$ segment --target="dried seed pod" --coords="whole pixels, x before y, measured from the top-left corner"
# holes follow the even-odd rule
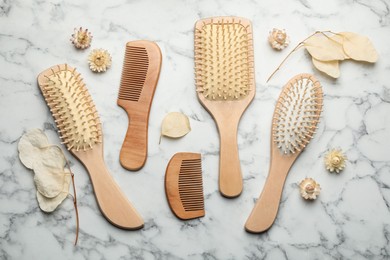
[[[92,39],[93,38],[90,32],[88,32],[88,29],[83,30],[83,29],[81,26],[79,29],[75,28],[74,30],[74,34],[72,34],[72,36],[70,40],[76,48],[81,49],[85,49],[89,47],[90,47]]]
[[[274,28],[273,29],[269,35],[268,40],[272,48],[277,50],[281,50],[288,46],[290,42],[290,40],[284,29],[282,30]]]
[[[88,58],[88,61],[90,69],[94,72],[105,72],[109,67],[110,69],[111,65],[112,61],[111,56],[107,50],[101,49],[96,49],[92,50]]]
[[[320,186],[314,179],[310,178],[305,178],[305,179],[301,181],[299,185],[300,189],[301,196],[305,199],[308,200],[308,199],[313,200],[320,194],[321,187]]]
[[[329,151],[325,157],[325,163],[326,169],[330,171],[330,172],[334,172],[338,173],[344,169],[345,167],[345,163],[347,159],[347,158],[341,150],[342,149],[333,149]]]

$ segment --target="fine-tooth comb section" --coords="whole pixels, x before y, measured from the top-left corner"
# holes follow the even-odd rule
[[[119,92],[118,98],[120,99],[137,102],[139,100],[146,78],[149,65],[149,58],[146,49],[142,47],[130,46],[127,45],[126,48],[122,74]]]
[[[230,18],[213,20],[212,18],[209,22],[204,22],[201,29],[196,28],[195,35],[195,74],[197,91],[203,94],[206,99],[214,101],[229,100],[227,101],[239,100],[245,98],[251,90],[251,85],[254,77],[253,66],[253,55],[251,50],[252,42],[252,37],[251,32],[248,26],[244,26],[239,19]]]
[[[165,189],[169,205],[174,214],[181,219],[191,219],[201,217],[205,215],[202,175],[201,156],[199,153],[191,153],[181,152],[174,155],[169,162],[166,170],[165,181]]]
[[[60,136],[68,150],[85,151],[93,148],[94,144],[102,142],[101,124],[91,97],[79,73],[76,72],[76,69],[68,70],[67,64],[63,69],[58,65],[56,69],[52,68],[50,76],[45,75],[45,81],[42,86],[42,92],[45,99],[55,120]]]
[[[313,81],[311,77],[307,76],[300,76],[289,82],[288,85],[282,93],[277,103],[275,113],[273,120],[273,131],[274,141],[282,153],[287,154],[299,152],[310,142],[316,130],[322,108],[322,92],[320,84],[318,81]]]
[[[201,210],[204,208],[203,187],[202,180],[201,163],[201,159],[195,159],[193,160],[183,160],[180,168],[179,177],[179,190],[180,198],[184,207],[185,211],[192,211]]]

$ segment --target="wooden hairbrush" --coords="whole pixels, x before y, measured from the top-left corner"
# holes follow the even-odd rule
[[[85,167],[89,173],[98,205],[102,213],[111,224],[124,229],[140,229],[143,225],[143,221],[141,217],[122,192],[120,188],[115,182],[105,165],[103,155],[103,144],[101,124],[94,104],[80,74],[73,68],[65,64],[50,67],[38,75],[38,85],[55,120],[58,130],[60,136],[67,148]]]
[[[250,21],[246,19],[237,17],[216,17],[197,21],[195,28],[195,77],[199,101],[212,116],[217,124],[220,138],[219,190],[224,197],[236,197],[240,195],[243,185],[237,142],[237,132],[238,124],[242,115],[253,99],[255,94],[253,51],[252,30]]]
[[[162,57],[160,49],[156,43],[142,40],[143,41],[134,41],[126,43],[126,48],[121,79],[117,104],[125,110],[129,119],[127,132],[120,152],[120,162],[123,167],[129,170],[136,171],[143,167],[146,161],[147,156],[148,134],[148,123],[150,110],[154,94],[157,84],[160,72]]]
[[[263,232],[269,229],[275,220],[278,210],[283,188],[288,172],[295,161],[313,137],[319,121],[323,103],[323,92],[320,84],[314,76],[309,74],[299,74],[290,80],[283,88],[274,111],[272,124],[271,147],[271,158],[269,174],[265,183],[263,190],[252,211],[244,227],[248,232],[257,233]]]
[[[201,159],[201,155],[197,153],[176,153],[171,159],[167,166],[165,178],[165,190],[169,205],[174,214],[179,218],[185,220],[201,217],[205,216],[202,176]]]

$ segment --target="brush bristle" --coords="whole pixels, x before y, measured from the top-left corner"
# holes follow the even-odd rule
[[[139,100],[146,78],[149,65],[149,59],[147,51],[145,48],[128,45],[127,44],[126,49],[121,80],[118,98],[124,100],[133,101],[137,102]]]
[[[85,150],[92,149],[94,144],[101,143],[101,124],[96,110],[90,95],[80,75],[75,69],[69,70],[66,64],[64,69],[58,66],[51,69],[51,74],[45,76],[45,82],[42,87],[42,92],[55,120],[60,136],[68,150]]]
[[[185,211],[194,211],[203,210],[204,208],[203,186],[202,181],[202,176],[201,159],[190,159],[188,160],[183,160],[181,164],[179,175],[179,195]]]
[[[302,74],[291,79],[283,89],[276,106],[273,121],[273,135],[274,141],[282,153],[287,154],[299,152],[303,150],[310,141],[315,133],[322,109],[323,97],[322,89],[320,83],[313,77],[306,74]]]
[[[239,20],[227,19],[216,19],[204,24],[201,29],[196,28],[195,37],[195,71],[197,91],[203,94],[206,99],[214,101],[232,101],[242,99],[246,97],[252,89],[253,73],[253,55],[251,30],[248,26],[244,26]]]

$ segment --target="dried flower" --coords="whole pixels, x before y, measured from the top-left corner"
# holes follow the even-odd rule
[[[94,72],[105,72],[109,67],[110,69],[112,60],[111,61],[111,56],[107,50],[101,49],[95,49],[93,50],[92,50],[88,58],[89,65],[90,69]]]
[[[90,32],[88,32],[88,29],[83,30],[83,29],[81,26],[79,29],[75,28],[74,30],[74,34],[72,34],[71,42],[73,43],[76,48],[80,49],[84,49],[89,48],[93,37],[92,36]]]
[[[319,184],[314,180],[311,178],[305,178],[305,179],[301,181],[299,185],[300,189],[301,196],[305,199],[308,200],[306,199],[314,200],[320,193],[321,188]]]
[[[347,159],[347,158],[340,149],[334,149],[330,151],[329,151],[325,157],[325,161],[326,169],[330,171],[330,172],[334,172],[338,173],[344,169],[345,167],[345,162]]]
[[[281,50],[288,46],[290,42],[288,35],[287,35],[285,30],[282,30],[274,28],[273,29],[270,33],[268,39],[271,46],[273,48],[277,50]]]

